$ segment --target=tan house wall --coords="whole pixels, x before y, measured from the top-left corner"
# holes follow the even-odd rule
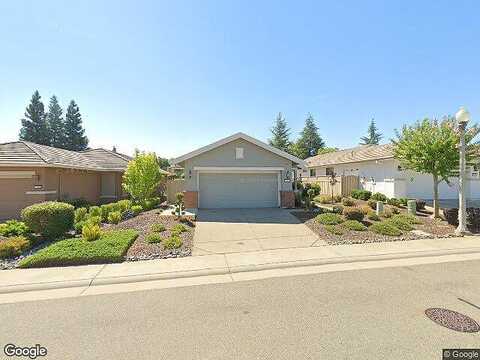
[[[21,209],[32,204],[50,200],[70,199],[83,198],[93,203],[102,203],[115,201],[119,198],[125,197],[121,187],[122,177],[122,173],[116,172],[97,172],[93,171],[38,167],[0,167],[0,220],[15,218],[19,218]],[[116,198],[102,198],[100,193],[101,185],[101,174],[113,174],[115,177]],[[16,174],[17,178],[7,178],[7,173]],[[22,174],[29,171],[34,173],[27,178]]]

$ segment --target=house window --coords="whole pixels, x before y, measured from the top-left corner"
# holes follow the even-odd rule
[[[332,167],[327,167],[326,170],[326,176],[332,176],[334,173],[334,168]]]
[[[236,159],[244,159],[244,148],[236,148]]]
[[[316,175],[316,169],[310,169],[310,177],[315,177]]]

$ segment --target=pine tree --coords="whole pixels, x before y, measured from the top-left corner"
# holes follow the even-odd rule
[[[297,157],[304,159],[308,157],[317,155],[318,151],[326,145],[323,140],[320,136],[318,132],[318,128],[315,123],[313,116],[309,114],[305,122],[304,128],[300,134],[300,137],[294,146],[291,146],[290,149]]]
[[[54,147],[64,148],[66,140],[65,137],[65,123],[63,117],[63,111],[58,102],[58,100],[54,94],[50,99],[49,107],[47,117],[47,124],[50,136],[50,145]]]
[[[84,135],[85,131],[82,126],[82,122],[81,115],[77,104],[72,99],[67,109],[65,120],[65,144],[64,148],[69,150],[78,151],[86,150],[88,146],[88,138]]]
[[[32,96],[30,104],[28,105],[24,115],[26,117],[20,120],[22,125],[19,136],[20,140],[30,141],[39,144],[48,145],[50,144],[48,130],[45,113],[44,106],[41,100],[41,97],[37,89]]]
[[[383,136],[379,131],[378,133],[378,129],[376,126],[374,119],[372,118],[371,122],[368,129],[368,133],[366,137],[361,137],[361,140],[360,145],[378,145]]]
[[[270,130],[273,136],[269,141],[270,145],[279,149],[283,151],[288,151],[290,144],[289,136],[290,134],[290,130],[287,126],[287,123],[281,112],[277,116],[274,126]]]

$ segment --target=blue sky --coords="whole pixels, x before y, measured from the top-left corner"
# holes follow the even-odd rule
[[[294,137],[300,132],[307,114],[312,113],[328,146],[348,147],[356,145],[373,116],[388,141],[394,129],[423,117],[453,114],[461,104],[469,109],[474,120],[480,118],[480,25],[478,21],[480,1],[230,1],[151,1],[5,1],[0,3],[0,142],[17,140],[21,117],[33,91],[38,88],[46,104],[54,93],[65,107],[73,97],[80,107],[92,147],[116,145],[119,150],[130,153],[136,147],[167,157],[174,157],[240,130],[264,141],[270,136],[269,130],[277,113],[284,112]]]

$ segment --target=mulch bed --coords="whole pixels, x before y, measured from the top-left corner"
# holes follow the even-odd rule
[[[416,234],[413,232],[405,232],[399,236],[390,236],[378,234],[371,231],[356,231],[345,229],[345,233],[341,235],[332,234],[325,229],[325,226],[315,221],[315,217],[320,213],[314,212],[299,211],[291,213],[296,217],[330,245],[356,244],[377,242],[404,241],[431,238],[441,238],[454,237],[455,227],[442,220],[430,218],[427,214],[419,214],[418,218],[423,223],[414,225],[415,229],[429,234]],[[369,227],[374,221],[364,221],[363,223]]]
[[[131,261],[190,256],[192,247],[195,223],[191,217],[188,222],[182,222],[189,230],[180,234],[183,242],[182,246],[177,249],[167,249],[163,247],[162,243],[148,243],[145,238],[151,231],[152,224],[164,224],[167,230],[159,233],[162,238],[167,238],[171,235],[170,230],[175,224],[179,224],[181,222],[175,216],[161,215],[161,209],[155,209],[143,213],[133,218],[127,220],[115,225],[105,225],[105,229],[134,229],[138,230],[140,234],[128,251],[126,255],[126,260]]]

